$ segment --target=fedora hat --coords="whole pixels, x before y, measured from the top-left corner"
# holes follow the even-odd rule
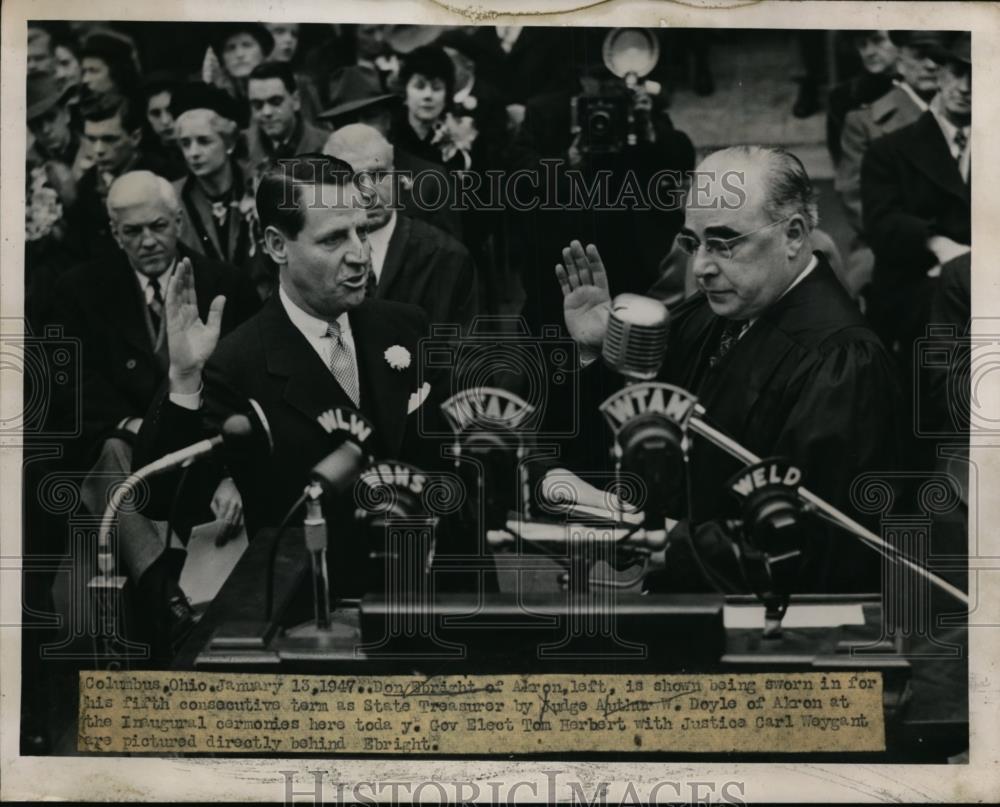
[[[217,56],[221,61],[227,40],[234,35],[240,33],[249,33],[260,45],[265,60],[273,49],[274,45],[274,39],[270,32],[263,24],[252,22],[229,22],[216,24],[211,40],[211,45]]]
[[[334,120],[382,105],[389,105],[399,101],[398,95],[383,93],[376,77],[372,72],[356,66],[348,66],[337,72],[330,80],[334,88],[331,93],[331,99],[335,105],[317,115],[317,119]]]
[[[63,101],[66,92],[59,89],[58,83],[54,76],[47,74],[28,76],[26,101],[27,111],[27,120],[30,121],[43,115]]]

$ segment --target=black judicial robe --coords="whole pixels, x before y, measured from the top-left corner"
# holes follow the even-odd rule
[[[863,473],[891,471],[897,465],[906,413],[901,406],[894,368],[888,355],[820,254],[818,267],[757,320],[714,368],[709,363],[726,321],[712,313],[706,298],[699,293],[672,310],[671,340],[659,379],[691,391],[706,408],[705,420],[763,458],[782,455],[803,470],[803,485],[856,519],[861,518],[852,506],[852,485]],[[707,555],[728,549],[720,521],[740,517],[739,504],[724,483],[743,466],[701,438],[695,437],[690,454],[691,508],[679,535],[688,527],[695,545]],[[800,582],[802,591],[878,591],[880,556],[848,533],[811,519],[806,563]],[[687,564],[679,558],[667,578],[683,582]],[[672,541],[672,549],[683,551],[683,541]]]

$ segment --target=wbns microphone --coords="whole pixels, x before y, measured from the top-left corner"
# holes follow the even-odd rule
[[[662,303],[652,298],[627,293],[619,295],[613,300],[602,350],[602,357],[607,367],[633,381],[648,381],[656,377],[662,364],[667,343],[669,326],[669,312]]]

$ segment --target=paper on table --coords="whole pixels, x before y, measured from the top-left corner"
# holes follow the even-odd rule
[[[215,546],[215,539],[222,526],[221,520],[194,527],[187,548],[187,557],[179,582],[182,589],[189,598],[194,606],[210,602],[216,595],[247,547],[248,541],[245,529],[223,546],[219,547]]]

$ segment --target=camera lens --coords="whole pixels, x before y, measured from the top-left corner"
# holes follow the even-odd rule
[[[592,134],[600,136],[605,134],[611,129],[611,115],[606,111],[600,110],[595,112],[591,115],[590,122],[590,129]]]

